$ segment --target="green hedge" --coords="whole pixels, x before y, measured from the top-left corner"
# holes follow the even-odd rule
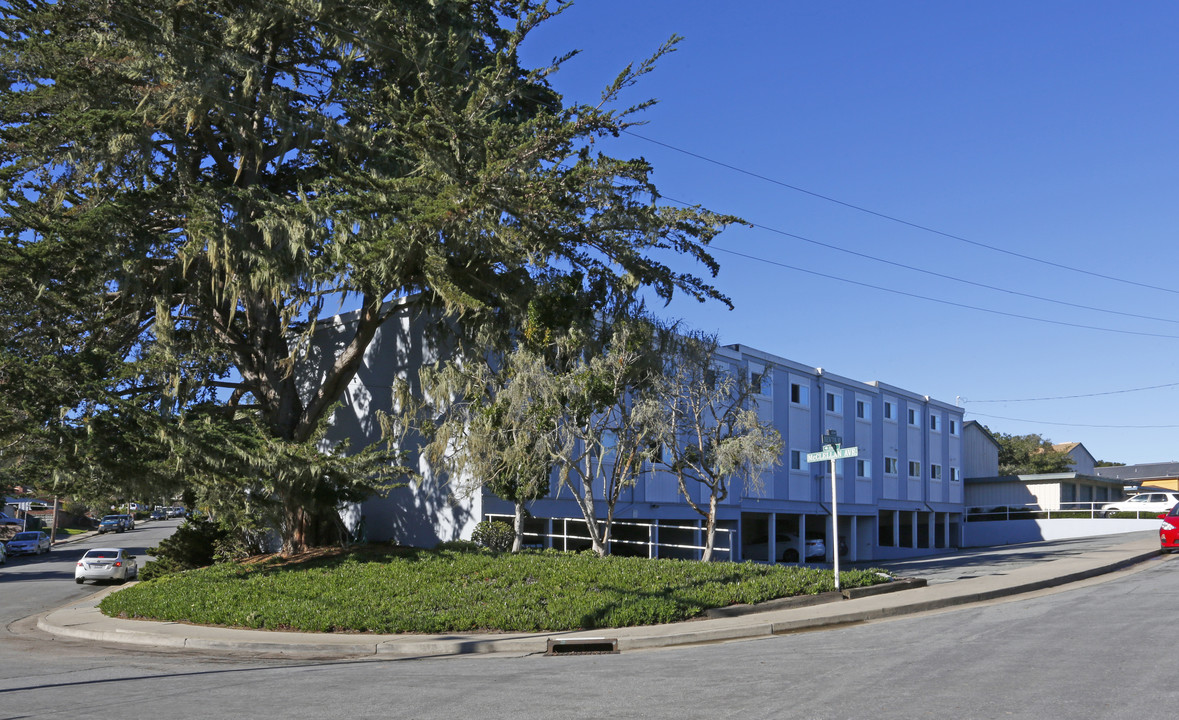
[[[300,563],[223,564],[161,577],[106,596],[99,606],[106,615],[227,626],[317,632],[434,633],[464,631],[550,631],[643,625],[677,621],[699,616],[705,609],[833,590],[833,572],[799,567],[612,557],[550,551],[504,554],[485,551],[388,549],[378,553],[358,551],[343,556]],[[888,580],[877,569],[841,572],[842,587],[868,586]]]

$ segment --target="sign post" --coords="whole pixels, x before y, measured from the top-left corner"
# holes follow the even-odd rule
[[[834,582],[836,591],[840,590],[839,563],[839,536],[837,502],[836,460],[858,456],[858,447],[841,448],[842,439],[833,430],[829,430],[822,438],[823,451],[812,453],[808,453],[806,457],[808,463],[815,463],[829,460],[831,477],[833,549],[832,553],[834,560]]]

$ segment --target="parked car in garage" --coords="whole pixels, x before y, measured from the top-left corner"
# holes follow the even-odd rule
[[[129,580],[138,578],[138,567],[135,556],[120,548],[95,548],[87,551],[77,563],[75,570],[75,583],[81,584],[88,580],[111,580],[121,584]]]
[[[798,562],[799,558],[797,549],[798,537],[796,533],[790,532],[779,532],[775,539],[775,552],[780,562]],[[807,560],[824,560],[826,555],[825,538],[820,534],[808,534],[805,550],[805,556]],[[768,538],[764,535],[743,546],[743,555],[744,559],[768,559]]]
[[[1147,513],[1146,517],[1152,517],[1160,513],[1167,513],[1179,503],[1179,492],[1172,491],[1160,492],[1143,492],[1122,501],[1103,505],[1100,513],[1105,517],[1122,512],[1141,513]]]
[[[27,554],[31,555],[49,552],[51,543],[49,536],[43,531],[26,531],[14,535],[7,543],[6,551],[9,556],[23,555]]]

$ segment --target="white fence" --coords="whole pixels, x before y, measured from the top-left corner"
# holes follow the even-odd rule
[[[698,558],[703,551],[706,530],[699,525],[671,524],[684,521],[654,522],[616,521],[612,525],[609,551],[613,554],[638,555],[654,558]],[[527,546],[563,550],[582,550],[590,547],[590,537],[584,520],[579,518],[532,518],[526,522],[524,541]],[[717,527],[713,551],[722,559],[732,559],[736,534],[734,529]],[[489,514],[485,519],[502,521],[512,525],[513,516]],[[599,521],[599,532],[605,528],[605,521]]]

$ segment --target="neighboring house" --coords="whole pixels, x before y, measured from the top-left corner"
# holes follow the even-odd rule
[[[966,479],[981,477],[994,477],[998,475],[998,458],[1000,447],[998,442],[989,431],[976,421],[970,420],[963,423],[963,441],[964,463],[963,471]]]
[[[1090,510],[1103,503],[1118,500],[1123,496],[1121,482],[1102,477],[1074,472],[966,478],[965,503],[970,512],[987,512],[997,508],[1023,508],[1045,510]]]
[[[1120,481],[1127,492],[1136,492],[1142,485],[1171,490],[1179,490],[1179,462],[1160,462],[1153,463],[1095,468],[1093,473],[1102,477]]]
[[[816,535],[824,538],[828,561],[837,547],[844,546],[848,560],[868,560],[929,554],[959,545],[964,501],[963,409],[883,382],[860,382],[765,353],[744,345],[720,347],[718,360],[760,381],[759,413],[780,431],[785,444],[781,466],[766,474],[764,493],[748,492],[738,481],[718,511],[718,557],[733,560],[781,558],[794,546],[803,551],[803,539]],[[371,498],[341,513],[349,528],[355,528],[363,517],[368,538],[422,546],[468,537],[481,519],[512,514],[512,505],[464,482],[439,476],[420,457],[416,462],[426,481],[419,486],[395,489],[387,498]],[[333,418],[328,440],[348,439],[356,449],[379,439],[376,411],[390,408],[390,387],[398,376],[415,381],[417,368],[439,356],[423,339],[424,323],[409,310],[380,328]],[[648,472],[618,502],[612,552],[658,556],[696,557],[701,543],[701,519],[680,496],[675,480],[666,474]],[[528,542],[571,550],[587,547],[584,524],[575,501],[554,482],[549,496],[529,504]],[[835,429],[845,447],[858,447],[859,457],[838,461],[837,478],[839,532],[831,529],[831,482],[828,463],[807,465],[806,454],[820,450],[822,434]],[[331,344],[351,318],[346,315],[322,323],[317,344]],[[396,345],[381,342],[390,333],[397,333]]]

